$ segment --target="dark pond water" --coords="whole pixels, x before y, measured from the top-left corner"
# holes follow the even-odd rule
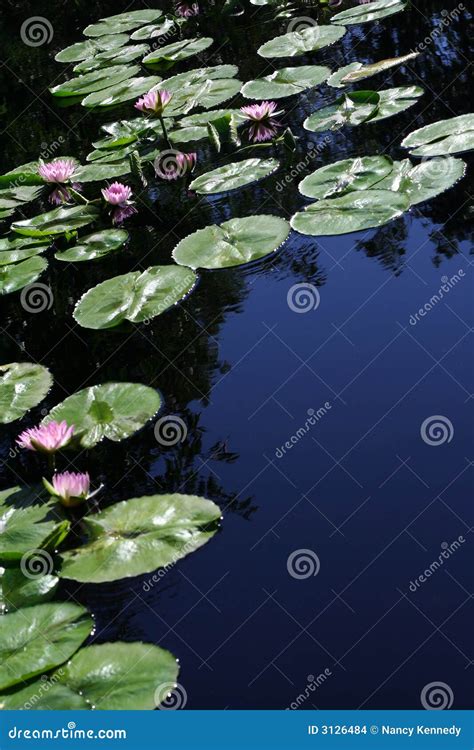
[[[168,261],[177,241],[196,228],[237,216],[271,212],[289,218],[304,202],[297,190],[298,177],[281,192],[276,186],[294,164],[303,163],[306,172],[346,156],[384,153],[402,159],[401,139],[417,126],[470,111],[468,66],[469,12],[465,12],[426,45],[424,53],[409,65],[363,82],[366,89],[418,83],[426,93],[413,109],[384,122],[317,136],[301,130],[303,118],[338,94],[327,85],[283,101],[287,122],[300,138],[294,157],[275,151],[285,165],[273,178],[214,200],[200,198],[170,184],[155,192],[135,223],[129,249],[98,264],[52,264],[44,280],[54,290],[54,306],[41,314],[24,315],[17,293],[1,300],[1,362],[31,359],[50,367],[56,383],[47,400],[24,420],[35,424],[47,408],[84,386],[111,380],[133,380],[158,388],[166,399],[164,414],[179,415],[188,428],[185,442],[167,449],[156,442],[153,423],[121,445],[102,444],[73,463],[107,484],[101,503],[166,491],[207,495],[221,505],[224,518],[221,531],[206,547],[186,559],[150,588],[146,576],[111,585],[64,587],[60,594],[86,604],[97,618],[96,640],[141,640],[167,647],[180,659],[189,708],[286,708],[306,689],[312,675],[327,675],[301,708],[419,708],[423,686],[442,681],[454,692],[454,708],[468,708],[472,683],[472,486],[472,297],[469,222],[472,217],[468,179],[381,229],[331,238],[292,236],[276,256],[251,268],[201,274],[198,287],[184,303],[151,323],[125,331],[95,332],[79,328],[70,316],[75,302],[89,287],[112,275]],[[131,107],[93,115],[79,106],[60,110],[46,89],[67,76],[68,68],[53,61],[55,52],[78,39],[87,23],[130,7],[127,2],[38,2],[2,3],[0,84],[1,170],[38,158],[39,151],[85,157],[101,123],[130,114]],[[293,64],[327,63],[333,70],[351,61],[371,62],[408,53],[438,26],[450,2],[427,0],[384,22],[352,27],[341,42]],[[255,54],[259,44],[287,30],[288,21],[250,5],[243,17],[224,18],[211,9],[198,20],[199,33],[216,37],[215,47],[172,72],[228,61],[239,65],[241,81],[272,72],[272,65]],[[39,480],[41,467],[28,456],[8,457],[19,423],[2,428],[0,486]],[[51,44],[32,49],[20,41],[20,24],[33,14],[47,17],[55,27]],[[305,282],[317,286],[321,304],[306,315],[293,312],[286,300],[291,286]],[[319,574],[299,580],[287,573],[287,558],[297,550],[311,550],[320,560]],[[452,424],[452,441],[431,447],[420,438],[423,420],[436,414]],[[460,535],[465,541],[424,584],[409,587]],[[409,321],[460,269],[465,274],[425,317]],[[289,451],[278,451],[305,423],[310,409],[326,413]],[[207,148],[199,150],[200,170],[217,161]],[[296,16],[315,16],[304,5]]]

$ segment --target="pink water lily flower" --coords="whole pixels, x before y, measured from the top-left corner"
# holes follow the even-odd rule
[[[112,216],[112,220],[115,225],[121,224],[127,219],[138,212],[131,200],[133,193],[130,187],[118,182],[115,182],[106,188],[101,190],[104,200],[113,207]]]
[[[187,18],[199,15],[199,6],[197,2],[194,2],[191,4],[184,2],[179,2],[175,4],[175,10],[177,15],[183,18]]]
[[[151,114],[157,116],[162,116],[163,111],[170,101],[173,96],[171,92],[165,89],[160,90],[156,90],[148,92],[135,103],[135,108],[146,114]]]
[[[76,473],[68,471],[54,475],[51,484],[43,477],[43,484],[50,494],[58,498],[63,505],[67,507],[73,507],[93,497],[101,488],[100,487],[90,494],[90,477],[88,473]]]
[[[183,176],[187,171],[192,172],[196,165],[198,155],[194,152],[187,153],[174,151],[165,151],[156,158],[155,163],[155,171],[158,176],[166,180],[175,180]]]
[[[50,454],[54,453],[69,444],[75,431],[74,425],[68,426],[67,421],[58,422],[54,420],[49,423],[25,430],[18,437],[16,441],[19,446],[26,449]]]
[[[274,116],[282,113],[277,111],[277,106],[276,102],[264,101],[259,104],[249,105],[239,108],[242,113],[252,124],[249,130],[249,137],[255,142],[262,142],[270,140],[278,134],[278,131],[281,126],[279,122]]]
[[[47,163],[40,160],[38,170],[39,174],[46,183],[56,184],[56,188],[50,194],[48,200],[54,205],[58,205],[71,201],[71,195],[68,189],[64,185],[70,182],[76,170],[77,166],[73,159],[57,159]],[[72,187],[76,190],[80,189],[81,185],[73,182]]]

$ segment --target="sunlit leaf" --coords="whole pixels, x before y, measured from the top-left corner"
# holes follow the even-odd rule
[[[52,376],[48,369],[39,364],[23,362],[0,365],[0,422],[5,424],[21,418],[32,408],[41,402],[46,396],[53,384]]]
[[[35,256],[22,261],[7,265],[0,266],[0,295],[12,293],[21,289],[37,280],[46,269],[48,265],[47,261],[41,257]]]
[[[313,65],[305,66],[284,68],[275,71],[268,76],[245,83],[241,92],[245,97],[255,99],[274,99],[298,94],[308,89],[318,85],[327,80],[330,74],[330,69],[324,66]]]
[[[56,260],[71,262],[80,262],[90,260],[99,259],[108,255],[122,246],[127,241],[129,234],[124,230],[114,229],[100,231],[85,237],[81,237],[77,245],[64,251],[55,253]]]
[[[145,64],[154,64],[165,61],[171,61],[175,62],[186,59],[199,53],[210,47],[213,43],[213,39],[209,37],[203,37],[199,38],[184,39],[158,48],[144,57],[142,61]]]
[[[269,58],[294,57],[318,50],[336,42],[344,35],[346,31],[344,27],[336,27],[315,25],[307,27],[300,31],[289,32],[273,39],[260,46],[257,52],[262,57]]]
[[[364,156],[340,161],[321,167],[303,179],[298,188],[302,195],[316,199],[324,199],[356,190],[364,190],[370,188],[392,172],[393,166],[392,160],[386,156]]]
[[[81,206],[65,207],[62,206],[51,211],[34,217],[13,223],[11,229],[18,234],[30,237],[44,237],[63,234],[87,225],[93,222],[98,218],[99,212],[95,206],[87,205],[79,205]]]
[[[366,23],[375,20],[379,20],[404,10],[406,6],[405,0],[375,0],[375,1],[344,10],[338,13],[331,18],[331,23],[349,25]]]
[[[195,191],[200,194],[213,194],[233,190],[248,185],[269,175],[279,167],[279,162],[275,159],[263,159],[253,158],[238,162],[234,162],[210,171],[195,178],[190,185],[190,189]]]

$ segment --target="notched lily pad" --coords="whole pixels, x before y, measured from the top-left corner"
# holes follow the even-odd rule
[[[20,419],[32,408],[38,405],[45,397],[53,385],[53,379],[48,369],[41,365],[32,363],[19,362],[0,365],[0,422],[4,424]]]
[[[87,205],[79,205],[81,206],[65,207],[62,206],[49,212],[24,220],[12,223],[11,229],[18,234],[29,237],[35,237],[37,238],[60,235],[70,232],[94,222],[99,217],[99,211],[95,206]]]
[[[22,289],[26,286],[35,282],[48,267],[48,262],[44,258],[36,256],[10,264],[0,265],[0,295],[13,293]]]
[[[275,159],[266,159],[252,158],[238,162],[233,162],[222,167],[217,168],[195,178],[190,185],[190,190],[194,190],[199,194],[209,195],[233,190],[248,185],[269,175],[278,169],[280,163]]]
[[[405,0],[375,0],[372,2],[349,8],[338,13],[331,18],[331,23],[348,25],[357,24],[361,24],[376,20],[382,19],[394,14],[402,11],[406,8],[406,4]]]
[[[306,90],[325,82],[328,78],[330,74],[330,69],[324,66],[311,65],[306,66],[282,68],[260,79],[255,79],[244,84],[241,91],[242,95],[248,98],[259,100],[266,99],[273,99],[285,97],[301,93]]]
[[[442,156],[474,149],[474,114],[470,113],[435,122],[411,132],[402,142],[402,146],[410,149],[411,155],[423,157],[428,156]]]
[[[257,52],[259,56],[266,58],[276,58],[300,56],[309,52],[315,51],[330,45],[337,41],[345,34],[346,30],[344,27],[338,27],[321,25],[316,25],[307,27],[300,31],[289,32],[273,39],[260,46]]]
[[[356,190],[363,190],[371,188],[392,172],[393,166],[392,160],[386,156],[366,156],[353,159],[345,159],[320,168],[303,179],[298,188],[300,193],[305,196],[316,199],[325,199]]]
[[[106,256],[124,245],[129,236],[125,230],[115,229],[105,230],[80,238],[78,244],[73,247],[61,252],[56,252],[55,257],[57,260],[71,262],[79,262],[98,259]]]
[[[214,41],[211,37],[202,37],[198,38],[184,39],[158,48],[144,57],[142,61],[143,64],[156,64],[162,62],[175,62],[186,59],[199,53],[210,47]]]

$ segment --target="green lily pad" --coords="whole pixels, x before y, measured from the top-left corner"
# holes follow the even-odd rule
[[[331,18],[331,23],[349,25],[366,23],[375,20],[379,20],[404,10],[406,6],[405,0],[376,0],[372,2],[344,10],[338,13]]]
[[[54,420],[60,421],[65,420],[69,425],[75,424],[75,434],[79,439],[80,445],[85,448],[91,448],[105,438],[115,442],[128,438],[144,426],[146,422],[156,415],[161,407],[162,401],[160,396],[154,389],[141,384],[116,382],[97,385],[83,389],[67,398],[61,403],[53,408],[45,419],[45,423]]]
[[[99,259],[106,256],[121,247],[127,240],[129,236],[126,230],[114,229],[100,231],[80,239],[79,244],[62,252],[58,252],[54,255],[57,260],[71,262],[80,262],[90,260]]]
[[[115,642],[88,646],[79,650],[66,665],[52,675],[48,682],[36,681],[21,690],[0,697],[0,708],[4,710],[32,709],[41,710],[152,710],[156,708],[155,699],[160,686],[164,695],[176,685],[179,669],[177,661],[171,653],[152,644]]]
[[[402,146],[411,149],[410,153],[414,156],[441,156],[470,150],[474,148],[474,114],[466,114],[436,122],[413,131],[402,140]]]
[[[342,96],[336,100],[334,104],[321,108],[308,117],[303,123],[303,127],[308,130],[314,132],[321,132],[327,130],[337,130],[348,124],[354,126],[358,125],[374,117],[378,110],[380,99],[379,93],[375,92],[366,91],[362,92],[353,92]]]
[[[38,604],[47,601],[53,597],[59,584],[59,578],[50,574],[34,576],[34,577],[25,575],[20,568],[12,568],[4,570],[0,577],[0,614],[3,607],[3,613],[24,607]]]
[[[62,555],[61,577],[85,582],[100,583],[140,575],[174,563],[202,546],[214,536],[221,513],[219,507],[212,502],[201,497],[178,494],[171,494],[133,498],[116,504],[93,516],[86,516],[83,521],[88,537],[87,543]]]
[[[386,156],[365,156],[352,159],[345,159],[320,168],[303,179],[298,188],[300,193],[305,196],[316,199],[324,199],[350,192],[357,190],[365,190],[372,187],[392,172],[393,166],[392,160]]]
[[[189,269],[173,265],[149,267],[145,272],[135,271],[109,279],[97,285],[84,294],[74,309],[74,318],[82,327],[96,329],[105,329],[114,327],[126,320],[135,323],[150,320],[179,302],[191,291],[196,281],[196,275]]]
[[[98,23],[87,26],[83,32],[85,36],[96,37],[117,33],[122,33],[131,31],[145,24],[153,22],[159,19],[163,14],[162,10],[154,9],[139,11],[132,11],[105,18]]]
[[[102,90],[90,94],[82,100],[82,105],[86,107],[108,107],[123,103],[137,98],[151,90],[160,83],[161,79],[159,76],[148,76],[144,77],[137,77]]]
[[[279,166],[279,162],[275,159],[266,159],[252,158],[238,162],[233,162],[222,167],[217,168],[201,175],[194,179],[189,186],[191,190],[195,190],[199,194],[209,195],[232,190],[248,185],[267,176],[276,171]]]
[[[189,235],[179,242],[173,251],[173,257],[177,263],[193,268],[217,269],[238,266],[261,258],[278,249],[285,241],[289,235],[290,229],[288,222],[281,218],[270,215],[259,215],[243,218],[235,218],[218,225],[208,226]]]
[[[36,244],[19,248],[15,250],[7,251],[0,251],[0,266],[4,266],[14,264],[35,256],[39,255],[45,251],[49,246],[45,244],[41,245]]]
[[[66,602],[62,603],[46,603],[24,608],[19,611],[0,617],[0,690],[30,679],[61,664],[70,658],[93,630],[93,621],[85,608]]]
[[[308,206],[304,212],[296,213],[291,220],[291,227],[300,233],[317,236],[344,234],[380,226],[399,216],[409,208],[409,200],[407,195],[386,190],[376,190],[355,191],[337,198],[322,200]]]
[[[201,126],[206,127],[209,122],[213,122],[226,116],[240,118],[243,122],[244,118],[239,109],[234,109],[228,108],[202,112],[186,116],[179,120],[179,127],[185,128],[197,126]]]
[[[414,167],[408,159],[398,162],[394,162],[392,172],[377,185],[377,189],[387,189],[407,193],[411,205],[415,205],[435,197],[451,187],[465,175],[466,165],[463,160],[452,157],[429,159]]]
[[[27,186],[33,186],[44,185],[44,181],[38,172],[38,162],[30,162],[20,166],[0,176],[0,188],[17,187],[18,185]]]
[[[140,71],[139,65],[118,65],[114,67],[109,67],[102,70],[98,70],[73,78],[50,89],[53,96],[60,97],[71,97],[81,96],[113,87],[125,81],[127,81]]]
[[[371,119],[372,122],[379,121],[400,113],[417,103],[418,98],[424,94],[423,88],[416,86],[401,87],[382,90],[377,91],[380,97],[380,100],[377,111]]]
[[[120,148],[112,149],[97,149],[89,153],[86,158],[88,162],[104,164],[115,164],[119,163],[123,164],[127,158],[136,148],[135,144],[132,143]]]
[[[82,61],[76,65],[73,69],[75,73],[89,73],[99,68],[104,72],[111,69],[111,66],[124,66],[144,56],[149,50],[149,45],[139,45],[127,46],[123,48],[119,48],[99,53],[93,57]],[[134,71],[138,72],[139,68]]]
[[[300,56],[309,52],[315,51],[330,45],[337,41],[345,34],[346,30],[344,27],[335,27],[320,25],[306,27],[301,31],[293,31],[277,37],[261,45],[257,51],[258,55],[265,58],[276,58]]]
[[[137,31],[133,32],[130,38],[134,41],[143,41],[156,38],[157,37],[164,37],[168,35],[171,30],[177,29],[180,22],[169,18],[166,18],[161,24],[149,24],[140,28]]]
[[[127,159],[119,162],[107,163],[96,162],[79,167],[75,173],[75,177],[82,183],[109,180],[124,176],[131,173],[131,166],[129,160]]]
[[[42,257],[35,256],[22,261],[0,266],[0,295],[13,293],[36,281],[46,269],[49,263]]]
[[[22,221],[14,222],[11,227],[13,231],[24,236],[41,238],[41,237],[61,235],[67,233],[94,222],[99,217],[99,212],[96,207],[89,205],[82,205],[71,207],[64,207],[62,206],[51,211]],[[37,258],[32,260],[42,260]]]
[[[0,423],[6,424],[21,418],[32,408],[38,405],[45,397],[53,385],[53,379],[49,370],[42,365],[24,362],[0,365]]]
[[[267,99],[273,99],[285,97],[300,93],[308,89],[318,85],[327,80],[330,74],[330,69],[324,66],[312,65],[306,66],[282,68],[263,78],[250,81],[244,84],[241,92],[245,97],[258,100]]]
[[[128,43],[129,38],[129,34],[114,34],[110,35],[105,35],[96,40],[88,40],[71,45],[61,51],[55,56],[55,61],[63,63],[70,63],[88,59],[92,57],[99,51],[103,51],[116,49]]]
[[[346,76],[350,73],[359,70],[363,67],[362,63],[358,62],[352,62],[338,69],[328,78],[327,83],[330,86],[336,88],[342,88],[347,84],[343,82]]]
[[[143,64],[155,64],[167,61],[177,62],[198,54],[208,48],[213,44],[214,40],[209,37],[203,37],[201,38],[194,38],[181,40],[158,48],[144,57],[142,61]]]
[[[185,87],[176,92],[166,110],[167,115],[171,116],[175,116],[189,113],[193,109],[198,106],[208,109],[221,105],[225,101],[237,95],[240,91],[241,85],[240,81],[232,78],[224,79],[210,80]]]

